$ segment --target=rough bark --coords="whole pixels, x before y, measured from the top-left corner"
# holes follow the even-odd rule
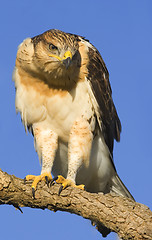
[[[97,194],[89,193],[85,191],[80,190],[69,187],[61,192],[60,196],[58,195],[59,185],[55,184],[49,188],[44,182],[39,183],[38,188],[35,195],[36,199],[32,199],[31,184],[30,182],[24,184],[24,180],[8,174],[0,170],[0,204],[7,204],[12,205],[21,210],[21,207],[29,207],[34,208],[47,209],[55,211],[59,210],[77,214],[94,222],[99,226],[98,230],[101,232],[105,228],[117,233],[123,239],[147,239],[152,239],[152,213],[148,207],[142,204],[140,204],[129,199],[114,195],[110,194],[105,195],[101,193]]]

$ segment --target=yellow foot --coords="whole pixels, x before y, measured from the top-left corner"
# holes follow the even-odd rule
[[[59,176],[55,178],[51,181],[54,182],[52,181],[56,181],[56,183],[61,183],[62,184],[59,190],[59,193],[58,193],[60,196],[61,191],[67,187],[70,186],[83,190],[84,190],[85,186],[86,185],[81,184],[83,185],[75,185],[75,184],[72,180],[68,179],[65,179],[63,176],[59,175],[57,175]]]
[[[33,180],[32,187],[32,192],[34,199],[35,197],[35,193],[37,186],[37,185],[40,181],[45,180],[48,186],[49,184],[49,182],[52,181],[52,177],[50,172],[44,172],[44,173],[38,176],[32,175],[28,175],[24,178],[24,182],[28,181],[29,180]]]

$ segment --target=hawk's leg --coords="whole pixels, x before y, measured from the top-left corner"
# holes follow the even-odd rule
[[[84,190],[84,185],[76,185],[76,181],[75,183],[77,173],[79,169],[82,165],[83,163],[87,168],[89,164],[89,162],[91,149],[93,136],[90,126],[88,121],[82,118],[76,121],[75,121],[72,127],[70,134],[68,150],[68,170],[67,179],[63,178],[62,176],[58,176],[56,182],[62,184],[59,193],[65,188],[68,186],[72,186]]]
[[[45,180],[47,183],[52,180],[51,172],[55,155],[58,145],[58,139],[57,134],[52,131],[47,129],[43,130],[42,128],[38,126],[34,126],[33,129],[34,136],[35,140],[35,147],[38,154],[40,160],[42,160],[42,164],[41,175],[37,176],[31,175],[27,175],[25,178],[25,180],[33,180],[32,187],[32,191],[34,197],[35,195],[35,191],[37,187],[37,185],[41,180]]]

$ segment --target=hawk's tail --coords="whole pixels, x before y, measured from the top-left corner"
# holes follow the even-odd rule
[[[135,201],[135,200],[129,191],[123,183],[117,174],[116,172],[116,175],[112,177],[111,181],[112,179],[112,182],[111,191],[121,196],[124,196],[129,198]]]

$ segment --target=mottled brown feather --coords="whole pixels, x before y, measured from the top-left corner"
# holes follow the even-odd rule
[[[121,140],[120,139],[121,125],[112,97],[112,92],[109,80],[109,74],[105,64],[100,54],[96,48],[94,47],[89,47],[88,55],[89,59],[88,64],[88,75],[87,77],[91,84],[92,90],[97,102],[99,106],[98,110],[100,115],[101,121],[101,125],[105,140],[106,143],[112,155],[113,149],[114,138],[117,141]]]

